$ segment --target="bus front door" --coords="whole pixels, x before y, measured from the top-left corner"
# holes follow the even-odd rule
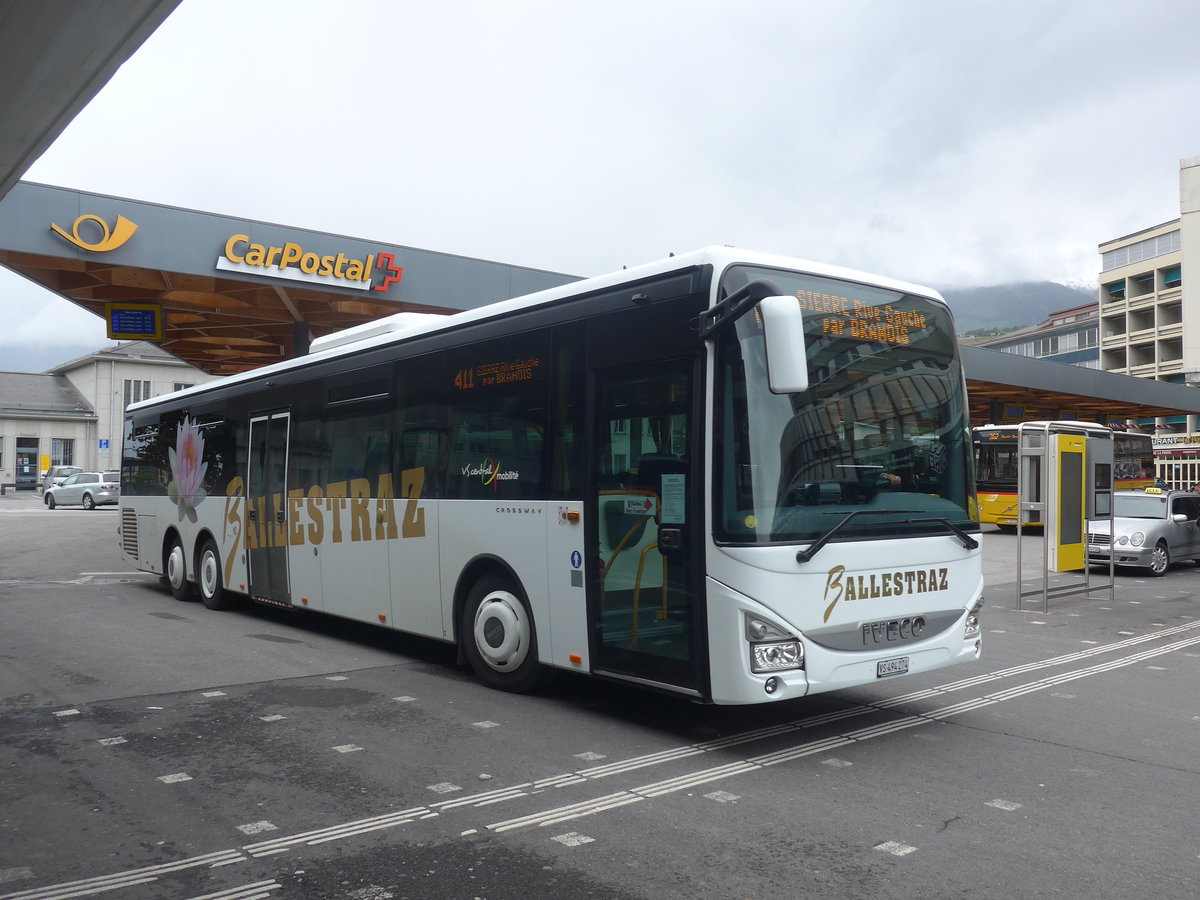
[[[700,547],[700,517],[693,505],[701,476],[694,465],[693,361],[683,360],[673,363],[638,364],[595,373],[592,380],[594,420],[592,483],[596,502],[591,505],[597,567],[591,582],[592,657],[595,671],[700,694],[699,657],[702,653],[697,598],[702,588],[694,558]]]
[[[279,606],[291,606],[288,566],[288,536],[286,480],[288,437],[291,414],[284,412],[251,418],[249,430],[249,453],[246,498],[245,544],[247,548],[250,594],[257,601]]]

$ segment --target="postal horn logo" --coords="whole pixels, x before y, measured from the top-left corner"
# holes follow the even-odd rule
[[[115,225],[111,230],[105,221],[96,215],[84,214],[75,220],[69,233],[55,223],[51,223],[51,229],[69,242],[83,249],[98,252],[105,252],[114,250],[125,244],[139,227],[122,215],[117,216]],[[81,228],[87,221],[99,226],[99,241],[87,241],[81,234]],[[88,226],[89,238],[97,233],[95,227]]]

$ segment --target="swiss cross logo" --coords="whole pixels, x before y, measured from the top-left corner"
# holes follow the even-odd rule
[[[403,267],[395,265],[395,260],[392,253],[380,252],[375,268],[386,273],[381,283],[373,287],[374,291],[386,292],[391,285],[400,281],[403,274]]]

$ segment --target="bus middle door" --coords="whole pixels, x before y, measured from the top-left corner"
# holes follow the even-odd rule
[[[249,575],[249,594],[258,602],[287,607],[292,606],[289,582],[288,559],[288,535],[286,479],[290,412],[279,412],[251,418],[249,426],[245,532]]]

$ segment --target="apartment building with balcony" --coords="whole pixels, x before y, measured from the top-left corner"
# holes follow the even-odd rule
[[[1100,331],[1100,367],[1105,371],[1175,383],[1200,386],[1200,285],[1187,292],[1184,272],[1200,272],[1200,156],[1180,160],[1180,218],[1099,244],[1101,267],[1098,292]],[[1179,415],[1155,420],[1157,432],[1193,435],[1200,431],[1196,416]]]

